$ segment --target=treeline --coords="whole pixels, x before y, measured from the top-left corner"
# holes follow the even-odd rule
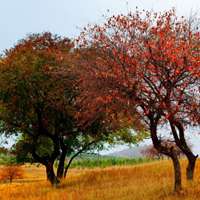
[[[55,187],[66,174],[69,167],[74,158],[84,151],[103,147],[104,142],[112,144],[118,142],[137,143],[146,137],[150,136],[155,149],[160,153],[165,155],[172,159],[174,170],[174,191],[182,190],[181,168],[177,152],[177,146],[188,159],[186,174],[188,180],[192,181],[197,157],[189,146],[185,136],[187,126],[200,126],[200,104],[199,100],[200,92],[199,88],[200,82],[200,35],[197,23],[193,20],[188,20],[183,17],[178,18],[174,10],[159,13],[137,10],[133,13],[117,15],[108,18],[103,25],[90,25],[83,30],[79,37],[73,40],[48,33],[33,34],[20,41],[12,48],[5,51],[0,63],[0,108],[1,132],[9,135],[21,133],[22,137],[17,148],[30,153],[34,160],[45,166],[48,179]],[[164,125],[169,126],[171,133],[165,136],[173,138],[166,143],[166,138],[160,137],[159,128]],[[59,159],[56,175],[53,166],[56,159]],[[67,155],[72,155],[65,169],[64,165]]]

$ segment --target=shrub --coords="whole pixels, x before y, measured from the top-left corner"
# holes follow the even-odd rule
[[[0,154],[0,165],[11,165],[16,164],[16,159],[13,155],[9,154],[5,153],[7,154],[1,153]]]
[[[23,177],[23,171],[21,167],[16,165],[10,165],[3,167],[1,170],[0,176],[0,180],[5,181],[10,181],[8,182],[12,183],[13,179],[22,179]]]

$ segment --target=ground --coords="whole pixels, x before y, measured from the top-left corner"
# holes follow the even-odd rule
[[[184,187],[183,192],[177,195],[173,194],[173,177],[172,164],[168,159],[163,161],[155,161],[151,163],[142,164],[134,166],[117,166],[113,167],[89,169],[74,169],[70,170],[68,176],[57,189],[51,187],[49,183],[46,180],[43,167],[39,167],[31,165],[23,166],[25,172],[25,176],[23,180],[15,180],[12,184],[6,183],[0,184],[0,200],[56,200],[131,200],[199,200],[200,188],[200,161],[198,161],[195,173],[195,179],[193,183],[189,183],[185,181],[185,172],[186,162],[182,160],[183,172],[183,185]]]

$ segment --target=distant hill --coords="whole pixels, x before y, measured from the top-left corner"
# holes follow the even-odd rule
[[[109,156],[124,157],[135,158],[144,157],[144,155],[142,155],[141,151],[147,148],[148,146],[149,145],[144,145],[142,146],[132,147],[127,149],[111,153],[107,154]]]

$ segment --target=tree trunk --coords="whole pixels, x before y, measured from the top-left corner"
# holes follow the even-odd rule
[[[193,180],[194,175],[194,171],[196,162],[197,156],[190,156],[192,157],[187,157],[188,159],[188,163],[186,171],[186,174],[187,180],[191,180],[189,181]]]
[[[14,178],[10,177],[9,180],[10,183],[12,183],[12,179]]]
[[[182,188],[182,183],[181,174],[181,170],[180,163],[176,154],[174,153],[172,153],[172,157],[171,158],[173,163],[174,169],[174,190],[175,192],[179,192]]]
[[[60,181],[58,179],[55,175],[53,167],[53,162],[48,162],[47,166],[46,164],[46,169],[47,179],[51,184],[52,186],[57,187]]]
[[[60,180],[61,179],[64,177],[64,167],[66,155],[67,152],[64,150],[63,150],[60,157],[57,171],[57,176]]]
[[[175,121],[170,121],[171,129],[177,146],[180,148],[187,158],[188,162],[188,165],[186,170],[186,174],[187,180],[193,180],[194,175],[194,171],[197,157],[199,156],[197,155],[195,156],[191,150],[191,149],[186,142],[185,138],[184,129],[184,128],[180,122],[173,120]],[[178,134],[175,127],[176,126],[178,130]]]
[[[151,115],[150,118],[150,129],[151,137],[154,147],[158,152],[163,154],[166,155],[172,159],[174,170],[174,190],[175,192],[179,192],[182,188],[181,174],[181,170],[180,163],[178,159],[178,157],[175,149],[171,147],[168,147],[164,145],[162,145],[161,140],[158,139],[157,132],[157,128],[158,122],[160,118],[154,119]]]

